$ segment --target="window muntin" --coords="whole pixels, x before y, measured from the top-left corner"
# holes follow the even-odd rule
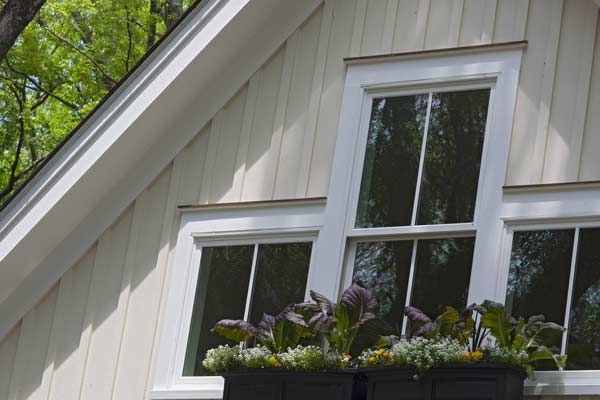
[[[600,266],[600,249],[598,245],[600,238],[600,228],[576,228],[569,229],[545,229],[514,232],[509,277],[507,288],[507,304],[513,307],[513,314],[518,315],[544,314],[548,320],[564,324],[566,331],[554,340],[561,353],[568,355],[566,370],[589,370],[600,369]],[[548,369],[549,365],[539,365],[538,369]]]
[[[361,242],[357,244],[354,260],[353,279],[372,289],[380,303],[380,315],[394,334],[400,335],[405,332],[407,322],[403,310],[405,306],[410,305],[418,307],[431,316],[436,316],[443,312],[445,304],[460,308],[466,306],[474,246],[474,237],[458,238],[430,239],[371,242]]]
[[[371,108],[356,216],[355,228],[361,228],[457,223],[473,221],[490,93],[490,88],[447,92],[432,92],[416,95],[381,97],[373,98]]]
[[[221,319],[243,319],[255,323],[261,318],[262,312],[277,313],[288,304],[304,300],[313,242],[294,242],[276,243],[263,243],[228,245],[211,245],[201,246],[200,264],[183,371],[183,376],[199,376],[206,375],[201,363],[207,350],[231,342],[211,332],[212,327]]]

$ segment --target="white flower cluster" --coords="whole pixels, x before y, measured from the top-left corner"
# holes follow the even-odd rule
[[[266,348],[260,345],[250,348],[242,349],[237,356],[241,365],[242,366],[248,368],[265,368],[269,366],[269,359],[272,355],[271,351]]]
[[[448,338],[439,338],[429,339],[418,337],[409,341],[402,340],[392,346],[390,353],[395,363],[408,366],[416,369],[417,371],[422,372],[439,365],[445,363],[464,360],[465,349],[458,341]]]
[[[241,349],[239,345],[234,346],[222,345],[215,348],[208,350],[202,364],[205,369],[213,373],[218,373],[235,369],[240,367],[240,355]]]
[[[317,346],[298,346],[294,348],[290,348],[285,352],[279,353],[276,355],[282,366],[287,369],[294,370],[312,371],[337,368],[341,365],[341,357],[332,353],[325,353]]]
[[[315,371],[329,369],[340,368],[342,363],[342,359],[339,355],[331,353],[323,353],[319,346],[298,346],[294,348],[290,348],[285,352],[275,354],[263,346],[242,349],[239,345],[235,346],[225,345],[209,350],[206,354],[203,364],[204,368],[212,373],[217,374],[238,369],[283,368],[291,370],[308,371]]]
[[[489,361],[493,362],[513,364],[523,366],[527,365],[529,360],[529,356],[527,352],[523,350],[515,350],[505,347],[495,346],[490,347],[485,349],[487,354]]]

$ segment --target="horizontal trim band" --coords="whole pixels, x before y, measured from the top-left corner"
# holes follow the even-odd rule
[[[229,209],[252,208],[277,207],[288,206],[315,205],[326,205],[327,197],[312,197],[310,198],[284,199],[257,201],[249,201],[221,203],[215,203],[191,205],[179,205],[178,209],[183,212],[203,210],[211,210],[213,209],[218,210]]]
[[[477,53],[491,51],[518,49],[526,49],[528,44],[526,40],[521,41],[517,41],[489,44],[479,45],[437,49],[397,53],[344,58],[344,62],[348,65],[383,62],[397,60],[415,59],[442,56]]]

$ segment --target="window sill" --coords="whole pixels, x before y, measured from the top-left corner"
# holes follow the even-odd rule
[[[561,372],[555,371],[544,371],[536,372],[536,381],[526,380],[524,393],[529,396],[536,395],[600,395],[600,370],[593,370],[591,371],[565,371]]]
[[[155,389],[150,392],[150,399],[155,400],[168,400],[166,399],[175,400],[200,399],[222,399],[223,395],[223,384],[212,385],[209,387],[203,388],[196,386],[195,388],[189,387],[185,388],[167,389]]]

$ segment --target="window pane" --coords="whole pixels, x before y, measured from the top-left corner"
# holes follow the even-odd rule
[[[303,243],[271,244],[259,245],[251,310],[250,315],[250,321],[256,324],[261,318],[263,312],[273,315],[278,313],[288,304],[300,302],[304,300],[312,246],[311,242]]]
[[[567,352],[568,356],[567,369],[600,369],[600,250],[598,246],[600,242],[600,229],[580,229],[579,245],[576,272],[570,315]]]
[[[203,247],[202,252],[199,272],[186,357],[183,376],[206,374],[201,364],[207,350],[222,344],[230,342],[210,331],[219,320],[227,318],[240,319],[244,317],[245,308],[254,250],[254,245],[245,245],[242,246]]]
[[[467,238],[431,239],[418,241],[413,289],[411,299],[411,305],[419,308],[432,318],[442,313],[447,304],[457,308],[462,308],[466,306],[473,256],[475,237]]]
[[[574,229],[566,230],[547,230],[523,232],[515,232],[513,236],[512,252],[508,282],[506,303],[514,316],[528,318],[533,315],[543,314],[547,320],[563,325],[564,321],[574,237]],[[553,346],[560,350],[562,335],[554,333],[548,339]],[[550,369],[554,368],[551,362],[536,365],[536,369]]]
[[[373,291],[380,304],[380,316],[391,328],[393,334],[402,335],[403,310],[406,304],[407,289],[413,245],[413,241],[391,241],[383,242],[357,243],[353,275],[353,280],[359,282]]]
[[[486,123],[490,89],[481,90],[433,94],[432,105],[420,194],[417,225],[468,222],[473,220]]]
[[[356,222],[357,227],[373,227],[410,225],[412,213],[427,105],[428,95],[393,97],[373,100],[361,185]]]

